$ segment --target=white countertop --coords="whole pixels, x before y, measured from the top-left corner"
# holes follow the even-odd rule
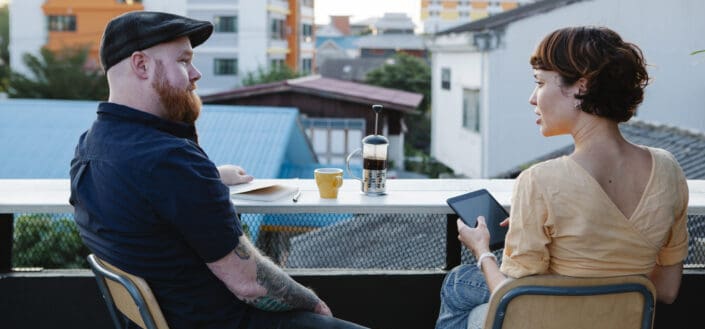
[[[278,180],[261,180],[296,186],[303,192],[297,203],[293,202],[291,198],[284,198],[270,202],[233,200],[238,212],[243,213],[412,213],[442,214],[453,213],[446,203],[447,198],[482,188],[488,189],[502,205],[509,207],[514,180],[443,179],[391,179],[387,181],[387,194],[383,196],[367,196],[360,192],[360,182],[352,179],[346,179],[339,192],[338,199],[320,199],[314,180],[307,179],[280,179]],[[69,179],[0,179],[0,213],[72,213],[73,209],[68,202],[70,191]],[[705,180],[689,180],[690,197],[689,214],[705,214]]]

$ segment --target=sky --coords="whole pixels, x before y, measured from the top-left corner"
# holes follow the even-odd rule
[[[414,22],[418,27],[420,20],[420,0],[315,0],[315,5],[314,10],[316,24],[325,24],[329,23],[329,15],[351,15],[351,22],[355,22],[361,20],[372,17],[381,17],[386,12],[402,12],[407,14]],[[0,5],[7,3],[9,0],[0,0]]]
[[[420,26],[420,0],[315,0],[314,10],[315,20],[315,24],[325,24],[329,23],[329,15],[351,15],[351,22],[355,22],[372,17],[382,17],[385,12],[397,12],[406,13],[414,22],[418,29]]]
[[[329,15],[351,15],[351,23],[372,17],[382,17],[385,12],[399,12],[406,13],[414,22],[418,29],[420,26],[420,0],[315,0],[314,14],[316,24],[325,24],[329,23]],[[8,0],[0,0],[0,5],[8,2]]]

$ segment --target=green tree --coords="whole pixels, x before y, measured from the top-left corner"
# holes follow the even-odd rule
[[[13,71],[10,75],[9,87],[8,89],[10,97],[19,98],[75,99],[102,100],[107,99],[108,93],[108,86],[106,77],[100,69],[86,67],[88,56],[88,47],[77,47],[75,48],[65,48],[55,53],[45,48],[41,50],[39,57],[29,54],[23,55],[23,61],[32,74],[32,78]]]
[[[404,53],[400,53],[395,56],[391,64],[386,64],[379,68],[368,73],[366,77],[366,83],[379,86],[407,91],[421,94],[425,97],[419,106],[420,114],[416,115],[406,115],[406,122],[408,129],[408,133],[405,139],[405,154],[410,155],[415,154],[414,150],[418,150],[427,155],[430,151],[430,113],[429,109],[431,90],[431,73],[429,65],[423,60]]]
[[[7,4],[0,6],[0,92],[6,92],[10,73],[9,64],[9,53],[8,49],[9,39],[9,12]]]
[[[303,75],[296,72],[291,69],[285,65],[277,65],[267,71],[261,67],[255,72],[248,72],[242,80],[242,84],[245,86],[255,85],[268,83],[281,81],[299,77]]]
[[[55,218],[48,214],[21,215],[15,222],[13,267],[73,268],[87,268],[86,258],[89,252],[83,243],[76,226],[73,220],[67,217]]]

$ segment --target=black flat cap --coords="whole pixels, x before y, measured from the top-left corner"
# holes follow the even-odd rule
[[[134,52],[146,49],[161,43],[167,42],[183,36],[189,37],[191,44],[194,48],[207,40],[213,32],[213,24],[207,21],[202,21],[168,13],[143,11],[134,11],[123,14],[112,19],[107,25],[103,34],[100,47],[100,57],[103,68],[107,72],[109,68],[128,57]]]

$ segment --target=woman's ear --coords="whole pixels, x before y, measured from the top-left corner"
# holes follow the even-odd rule
[[[585,77],[581,77],[576,83],[577,83],[578,90],[578,94],[581,95],[585,94],[587,90],[587,80]]]
[[[141,51],[135,51],[130,57],[130,63],[132,70],[135,74],[137,76],[141,79],[146,79],[150,76],[148,70],[149,56]]]

